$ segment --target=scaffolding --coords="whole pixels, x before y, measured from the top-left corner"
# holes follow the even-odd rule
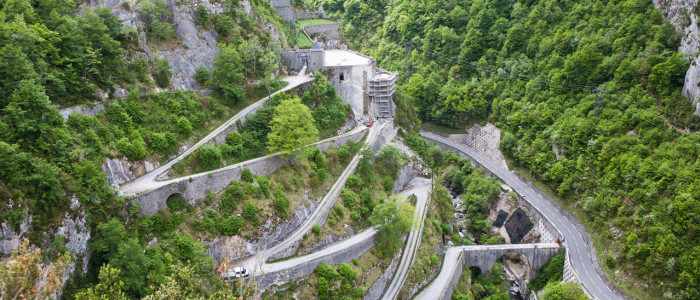
[[[378,103],[379,111],[378,117],[383,118],[392,118],[395,110],[393,106],[392,96],[396,90],[398,76],[398,72],[391,73],[383,70],[377,70],[377,72],[373,78],[369,81],[369,88],[368,93],[374,103]]]

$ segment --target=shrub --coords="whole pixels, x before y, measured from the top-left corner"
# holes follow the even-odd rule
[[[350,154],[346,146],[341,146],[343,147],[338,148],[337,155],[340,162],[344,164],[348,162],[350,155]]]
[[[243,192],[238,181],[233,181],[226,189],[221,198],[221,204],[220,206],[222,210],[227,211],[232,211],[236,210],[238,201],[242,198]]]
[[[244,168],[241,172],[241,180],[251,183],[254,181],[254,177],[252,173],[248,168]]]
[[[243,209],[243,214],[242,212],[243,217],[249,220],[253,221],[254,224],[257,224],[258,220],[257,215],[261,209],[256,206],[250,201],[246,201],[244,204]]]
[[[218,222],[217,227],[218,231],[223,235],[230,236],[237,235],[240,231],[240,230],[245,224],[245,220],[242,219],[234,215],[232,215],[226,218],[223,218]]]
[[[275,192],[275,197],[273,201],[273,206],[275,210],[282,219],[286,219],[288,214],[289,204],[290,206],[289,201],[286,195],[279,189],[278,188]]]
[[[178,119],[177,124],[178,132],[184,135],[185,135],[189,134],[192,130],[192,126],[190,122],[186,117],[183,116]]]
[[[170,84],[170,78],[173,74],[171,67],[167,59],[161,58],[155,59],[155,64],[152,75],[157,85],[162,88],[167,88]]]
[[[351,211],[350,218],[354,221],[356,221],[360,219],[360,214],[354,211],[352,213]]]
[[[161,153],[165,153],[169,147],[169,143],[164,133],[153,133],[149,135],[150,148]]]
[[[346,281],[352,283],[357,279],[358,275],[356,271],[349,265],[346,263],[344,263],[339,266],[337,271],[344,281]]]
[[[362,180],[358,174],[351,174],[353,175],[349,176],[346,182],[346,186],[349,188],[358,188],[362,187],[363,183]]]
[[[318,275],[319,277],[324,278],[330,280],[332,280],[336,278],[338,274],[336,272],[332,267],[325,263],[321,263],[314,271],[314,273]]]
[[[206,66],[199,66],[195,71],[194,78],[197,83],[203,86],[211,77],[211,74],[209,70]]]
[[[317,235],[319,235],[321,231],[321,227],[318,225],[314,225],[312,228],[312,232]]]
[[[322,277],[320,279],[319,277],[318,290],[318,295],[319,299],[324,300],[328,299],[329,285],[328,281],[326,278]]]
[[[269,179],[264,176],[260,175],[255,177],[256,178],[255,180],[258,184],[260,188],[260,190],[264,195],[265,197],[269,197],[270,193],[270,186]]]
[[[382,186],[384,190],[387,194],[390,194],[394,186],[394,181],[389,175],[382,177]]]
[[[347,189],[343,189],[342,192],[341,196],[343,201],[343,205],[348,208],[352,210],[353,209],[355,205],[356,195],[353,191]]]
[[[233,157],[234,155],[233,147],[225,143],[224,143],[219,146],[219,149],[222,156],[223,157]]]
[[[342,207],[340,206],[334,206],[333,208],[336,215],[340,218],[344,218],[344,211]]]
[[[203,168],[209,170],[218,168],[221,164],[222,157],[219,149],[212,145],[208,145],[203,147],[199,149],[199,157],[201,164]]]

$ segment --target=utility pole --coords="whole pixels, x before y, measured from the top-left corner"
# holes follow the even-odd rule
[[[599,115],[602,109],[603,103],[603,99],[604,95],[607,90],[607,86],[602,86],[604,87],[600,88],[597,87],[592,90],[592,93],[595,93],[597,98],[596,97],[596,101],[595,106],[596,106],[595,111],[596,116],[600,116]]]

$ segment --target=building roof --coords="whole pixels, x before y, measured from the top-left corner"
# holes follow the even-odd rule
[[[328,67],[337,66],[348,66],[371,65],[371,60],[367,57],[363,56],[351,51],[343,50],[326,50],[324,60],[324,66]]]

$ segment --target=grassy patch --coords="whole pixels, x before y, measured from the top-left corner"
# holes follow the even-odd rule
[[[298,19],[296,20],[297,26],[302,28],[307,26],[316,25],[321,25],[332,24],[336,23],[335,21],[326,19]]]

